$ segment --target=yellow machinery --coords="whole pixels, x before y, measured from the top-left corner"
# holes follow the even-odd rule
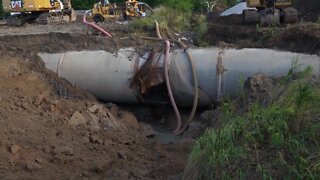
[[[151,14],[148,13],[153,13],[153,9],[147,4],[142,2],[138,2],[137,0],[127,0],[126,3],[125,8],[123,10],[123,19],[126,20],[133,17],[145,17]]]
[[[76,20],[76,14],[71,5],[71,0],[2,0],[4,12],[7,12],[11,14],[7,19],[7,24],[12,25],[20,26],[27,22],[37,22],[45,24],[50,23],[56,23],[74,21]]]
[[[143,17],[145,16],[145,12],[144,9],[140,9],[139,9],[139,5],[138,1],[134,0],[128,0],[127,2],[126,0],[126,5],[124,10],[123,13],[123,18],[126,20],[130,18],[128,17],[141,17],[139,16]],[[140,7],[141,8],[141,5]]]
[[[92,14],[94,22],[99,23],[97,22],[102,22],[106,19],[111,19],[109,18],[115,19],[119,19],[120,17],[118,11],[119,11],[116,4],[115,3],[113,4],[108,2],[100,2],[102,1],[95,3],[93,8],[92,9]]]
[[[138,2],[137,0],[127,0],[124,5],[117,6],[115,3],[111,3],[110,4],[108,0],[101,0],[96,3],[95,3],[93,8],[92,9],[92,15],[93,19],[96,23],[98,22],[102,22],[106,19],[120,19],[121,14],[123,19],[123,20],[127,20],[131,18],[142,17],[143,17],[147,16],[149,12],[152,13],[153,11],[151,7],[147,4],[142,2]]]
[[[247,10],[244,10],[243,15],[243,19],[245,23],[259,23],[262,25],[277,25],[281,23],[295,23],[298,19],[298,11],[292,7],[293,3],[292,4],[292,0],[247,0],[247,6],[250,8],[256,8],[256,10],[251,9]]]

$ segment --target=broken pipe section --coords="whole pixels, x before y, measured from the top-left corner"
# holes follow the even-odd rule
[[[116,53],[112,53],[104,51],[88,51],[70,52],[54,54],[40,53],[39,55],[44,62],[46,67],[72,83],[88,91],[101,100],[110,102],[125,103],[138,103],[147,100],[158,99],[157,94],[166,94],[165,89],[161,89],[163,74],[159,74],[163,68],[164,53],[154,54],[156,61],[149,67],[158,71],[146,71],[143,78],[138,79],[140,86],[146,76],[159,78],[157,83],[150,83],[150,91],[156,91],[155,96],[144,96],[139,89],[133,88],[130,85],[135,77],[150,60],[151,53],[147,53],[144,57],[139,56],[134,49],[127,49],[121,49]],[[256,74],[261,73],[271,77],[279,77],[287,75],[288,71],[297,65],[301,71],[310,65],[313,69],[313,74],[318,76],[320,72],[320,61],[319,56],[263,49],[229,49],[221,50],[217,48],[207,48],[205,49],[188,49],[193,57],[197,73],[199,87],[199,106],[206,106],[218,101],[225,95],[232,97],[236,97],[241,91],[241,81],[246,79]],[[191,67],[186,52],[182,50],[172,51],[170,55],[169,76],[174,97],[178,105],[183,106],[191,106],[193,102],[194,93]],[[163,102],[169,102],[168,96],[161,96]]]

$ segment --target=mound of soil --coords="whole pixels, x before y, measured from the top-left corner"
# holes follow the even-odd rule
[[[245,45],[249,47],[250,47],[251,42],[249,41],[253,41],[256,37],[256,31],[255,27],[249,26],[233,25],[227,24],[209,23],[208,26],[208,30],[206,34],[204,35],[202,39],[206,41],[209,45],[211,45],[215,46],[220,44],[221,42],[229,44],[234,46],[235,45]]]
[[[311,21],[315,22],[319,20],[320,12],[320,5],[319,1],[313,0],[295,0],[294,2],[294,6],[300,13],[301,18],[306,21]]]
[[[280,49],[283,49],[295,52],[306,53],[315,54],[319,54],[320,52],[320,25],[318,24],[306,23],[308,24],[297,24],[284,29],[279,33],[277,33],[270,37],[265,44],[266,47],[276,47]]]
[[[73,35],[61,33],[51,33],[44,35],[24,35],[1,36],[0,55],[0,101],[0,179],[166,179],[182,172],[184,167],[189,145],[188,143],[164,144],[157,140],[147,138],[145,132],[151,129],[138,121],[131,113],[124,111],[112,104],[100,104],[95,98],[70,84],[66,81],[58,78],[52,73],[46,70],[35,54],[40,51],[51,52],[59,52],[69,50],[98,49],[117,50],[117,39],[103,41],[98,37],[90,37],[79,35]]]
[[[320,25],[315,23],[300,23],[292,25],[281,27],[261,27],[257,28],[256,26],[237,25],[221,24],[211,22],[208,26],[208,31],[202,38],[210,45],[224,47],[249,48],[270,48],[302,53],[317,54],[319,53],[320,41]]]

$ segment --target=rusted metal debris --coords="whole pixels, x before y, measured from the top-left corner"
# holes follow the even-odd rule
[[[130,88],[135,89],[139,89],[140,90],[140,94],[143,95],[151,88],[160,84],[164,82],[163,73],[163,68],[158,68],[158,63],[160,59],[159,53],[158,53],[153,49],[152,49],[149,56],[147,60],[135,74],[132,79],[131,83],[130,84]]]

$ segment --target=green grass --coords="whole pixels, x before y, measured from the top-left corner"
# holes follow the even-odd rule
[[[161,6],[158,8],[154,9],[154,14],[153,14],[149,17],[138,19],[133,20],[129,25],[129,30],[137,32],[135,31],[139,30],[143,31],[154,30],[155,28],[155,20],[159,22],[160,27],[164,29],[172,29],[176,31],[182,31],[188,29],[190,26],[190,21],[191,15],[190,13],[186,13],[169,8],[167,7]]]
[[[203,47],[208,46],[208,44],[205,39],[204,36],[205,34],[208,30],[206,16],[202,15],[194,15],[191,20],[192,30],[195,34],[195,42],[197,46]]]
[[[280,98],[266,106],[256,103],[249,108],[244,112],[239,113],[239,109],[235,110],[231,108],[232,104],[228,101],[223,108],[223,115],[219,120],[219,127],[209,129],[197,142],[189,158],[188,164],[184,173],[184,179],[293,179],[320,179],[320,89],[320,85],[312,82],[310,77],[306,77],[307,72],[311,70],[308,69],[293,78],[293,73],[287,75],[291,77],[284,81],[287,87],[280,97]]]
[[[265,27],[260,27],[258,24],[256,28],[257,33],[261,34],[260,35],[259,40],[258,38],[258,43],[261,45],[263,45],[267,43],[271,38],[280,35],[282,31],[280,27],[275,26]]]
[[[172,35],[174,31],[179,33],[189,31],[191,30],[194,34],[195,45],[204,47],[209,45],[205,40],[203,36],[207,31],[207,24],[205,15],[197,14],[193,14],[186,12],[178,11],[174,9],[163,6],[161,6],[154,10],[154,14],[149,17],[137,19],[131,21],[128,28],[129,32],[135,33],[139,33],[150,32],[155,34],[155,20],[159,23],[160,28],[168,34],[161,34],[164,35]]]

